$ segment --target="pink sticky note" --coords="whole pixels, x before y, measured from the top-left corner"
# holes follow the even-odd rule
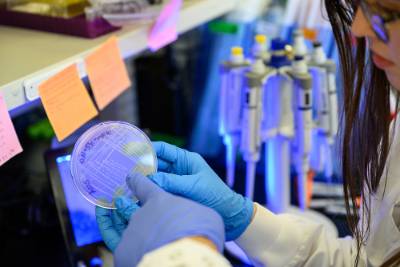
[[[148,45],[151,51],[155,51],[169,44],[177,39],[177,24],[179,16],[179,12],[181,8],[182,4],[182,0],[172,0],[167,4],[166,4],[156,21],[153,25],[149,33],[148,40]]]
[[[0,166],[2,165],[13,157],[22,152],[23,150],[21,146],[16,133],[12,122],[3,96],[0,91]]]

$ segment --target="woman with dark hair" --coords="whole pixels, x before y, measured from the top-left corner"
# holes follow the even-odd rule
[[[323,226],[305,219],[287,214],[275,215],[263,207],[236,193],[227,187],[199,155],[164,143],[154,143],[159,161],[159,172],[150,177],[152,181],[167,191],[206,206],[216,211],[223,220],[226,240],[233,240],[241,247],[256,266],[400,266],[400,162],[400,121],[391,115],[390,96],[391,92],[397,95],[400,90],[400,0],[325,0],[328,17],[331,22],[339,50],[344,84],[344,107],[341,133],[342,139],[342,168],[344,180],[344,189],[349,222],[354,237],[337,238],[330,235]],[[111,222],[105,226],[101,222],[104,217],[98,211],[100,228],[107,244],[107,232],[114,227]],[[355,201],[357,197],[362,197],[362,207],[358,212]],[[198,235],[207,237],[210,230],[203,229]],[[125,240],[133,240],[138,237],[124,235]],[[128,245],[124,244],[120,250],[130,251]],[[179,201],[175,201],[173,209],[180,206]],[[131,222],[135,221],[135,213],[131,218]],[[133,187],[133,180],[127,182]],[[218,243],[214,237],[214,244]],[[215,217],[216,226],[218,221]]]
[[[397,117],[392,123],[390,100],[391,91],[398,97],[400,88],[400,0],[394,0],[325,0],[328,16],[331,22],[339,50],[344,84],[344,126],[341,130],[342,140],[342,168],[344,180],[344,190],[349,224],[352,230],[357,246],[356,263],[362,266],[378,266],[386,259],[384,266],[400,266],[400,229],[400,170],[397,166],[400,152]],[[356,199],[360,195],[364,201],[360,213],[356,208]],[[356,43],[352,42],[352,37],[356,37]],[[395,107],[398,111],[398,100]]]

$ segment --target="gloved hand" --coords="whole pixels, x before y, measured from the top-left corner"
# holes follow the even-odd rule
[[[97,221],[99,228],[101,234],[104,242],[113,253],[120,242],[122,235],[128,224],[130,216],[140,207],[130,199],[125,197],[120,197],[116,199],[115,204],[117,208],[116,210],[112,210],[106,209],[96,206],[95,212]]]
[[[167,191],[188,198],[211,208],[218,212],[223,217],[225,228],[227,241],[233,240],[239,237],[245,230],[250,223],[253,213],[253,203],[250,199],[246,198],[230,189],[216,174],[199,154],[187,151],[163,142],[154,142],[153,146],[156,152],[158,159],[158,173],[149,176],[152,180]]]
[[[224,233],[223,222],[220,216],[213,210],[187,199],[170,194],[159,187],[146,177],[141,175],[129,176],[127,180],[128,185],[132,192],[140,201],[140,208],[125,198],[120,198],[116,200],[117,213],[122,220],[127,220],[130,212],[133,213],[130,217],[129,224],[124,226],[119,223],[113,223],[113,212],[109,215],[104,215],[105,211],[100,208],[96,208],[97,216],[102,235],[109,248],[114,251],[114,255],[115,267],[136,266],[144,255],[151,251],[176,240],[187,237],[200,236],[204,237],[213,242],[221,252],[223,248],[224,239]]]

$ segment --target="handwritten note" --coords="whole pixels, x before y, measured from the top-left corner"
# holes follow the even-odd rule
[[[0,91],[0,166],[18,154],[23,151],[19,141],[13,125],[10,117],[8,111],[4,97]]]
[[[86,68],[95,99],[99,108],[102,109],[129,87],[131,84],[126,67],[119,51],[117,39],[112,37],[98,49],[86,58]]]
[[[177,24],[179,17],[179,12],[181,8],[182,4],[182,0],[172,0],[167,4],[165,5],[158,18],[152,27],[149,33],[148,40],[148,45],[151,51],[155,51],[171,43],[177,39]]]
[[[97,115],[97,111],[87,91],[78,74],[76,65],[72,65],[60,72],[43,83],[39,87],[39,93],[45,110],[52,126],[56,134],[58,140],[62,141],[90,119]]]

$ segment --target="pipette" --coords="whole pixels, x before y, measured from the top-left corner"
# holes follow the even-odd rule
[[[312,77],[309,72],[307,64],[303,56],[295,56],[290,74],[293,79],[295,96],[294,101],[296,111],[295,112],[295,131],[296,131],[294,140],[295,154],[294,156],[297,175],[299,204],[300,208],[305,209],[307,206],[307,180],[310,169],[310,162],[311,144],[313,123],[312,112]]]
[[[254,62],[250,70],[245,74],[246,80],[245,99],[243,109],[242,134],[241,143],[241,151],[246,162],[246,196],[252,199],[254,194],[254,190],[256,171],[256,165],[260,158],[261,144],[262,146],[260,132],[262,116],[263,94],[264,87],[267,77],[274,71],[267,67],[266,67],[262,60],[259,59]]]
[[[227,171],[226,178],[227,184],[232,188],[234,184],[235,176],[236,156],[240,141],[241,124],[242,116],[242,109],[244,90],[244,71],[250,66],[250,62],[245,59],[242,47],[233,47],[231,51],[231,57],[229,61],[223,63],[221,69],[221,82],[219,104],[219,132],[223,139],[226,149],[226,167]]]
[[[328,60],[322,46],[318,41],[314,45],[314,50],[311,57],[310,68],[314,80],[313,89],[313,97],[316,102],[314,105],[316,114],[317,130],[314,141],[315,143],[314,154],[314,168],[318,171],[325,171],[325,175],[329,180],[333,175],[332,152],[333,146],[338,127],[338,109],[336,83],[336,65],[332,60]]]

